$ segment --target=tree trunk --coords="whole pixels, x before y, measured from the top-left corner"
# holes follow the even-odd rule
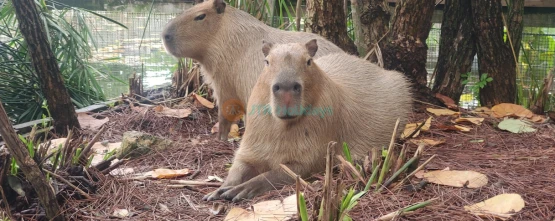
[[[474,19],[474,29],[476,37],[479,69],[480,75],[486,74],[494,80],[488,83],[485,87],[481,88],[479,96],[481,105],[490,107],[496,104],[503,103],[514,103],[516,96],[516,63],[510,46],[509,41],[505,42],[504,37],[501,0],[484,1],[478,0],[472,0],[472,15]]]
[[[61,221],[65,219],[60,212],[61,211],[56,198],[55,194],[52,190],[52,188],[46,179],[46,177],[41,171],[37,164],[30,156],[25,145],[22,142],[17,135],[10,122],[3,106],[0,101],[0,134],[6,143],[6,145],[10,153],[15,159],[16,162],[23,172],[25,176],[36,192],[40,202],[46,211],[46,215],[49,220]],[[22,1],[24,0],[17,0]]]
[[[412,83],[414,96],[415,100],[431,103],[437,105],[443,105],[438,99],[432,96],[431,89],[426,86],[427,82],[427,72],[426,68],[427,54],[427,49],[426,40],[432,27],[432,17],[435,5],[435,1],[410,0],[401,0],[397,2],[395,13],[389,33],[385,41],[380,42],[385,69],[398,71],[404,73],[408,80]]]
[[[523,24],[524,2],[524,0],[509,0],[509,13],[506,19],[507,24],[510,34],[512,43],[517,61],[518,61],[519,54],[521,45],[522,33],[524,25]]]
[[[473,24],[472,19],[468,17],[472,11],[470,2],[467,0],[446,0],[445,2],[443,18],[441,28],[441,35],[440,39],[438,61],[434,73],[435,78],[432,92],[442,94],[449,97],[458,103],[464,88],[462,83],[461,74],[470,72],[474,57],[476,53],[476,48],[473,31]]]
[[[356,47],[353,42],[349,37],[347,32],[346,17],[343,8],[344,0],[307,0],[307,22],[305,27],[313,33],[323,36],[341,48],[348,53],[358,55]]]
[[[47,34],[45,31],[44,24],[38,13],[34,0],[17,0],[12,1],[21,32],[27,44],[29,54],[34,68],[41,81],[40,87],[46,98],[49,111],[54,121],[54,128],[57,133],[66,134],[68,129],[76,128],[80,128],[76,113],[68,92],[63,82],[57,62],[48,42]]]
[[[386,33],[389,29],[389,23],[391,15],[387,1],[383,0],[351,0],[351,4],[353,24],[355,31],[355,44],[357,47],[359,55],[363,56],[367,54]],[[377,58],[373,56],[369,59],[374,62]]]

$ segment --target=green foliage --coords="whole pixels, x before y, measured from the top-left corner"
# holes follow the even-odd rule
[[[353,164],[352,158],[349,147],[348,146],[346,142],[343,142],[343,151],[347,161],[352,164]]]
[[[544,28],[534,27],[524,27],[523,33],[521,52],[521,56],[519,56],[519,63],[521,67],[520,75],[517,78],[517,103],[528,108],[539,99],[539,94],[542,90],[543,80],[547,75],[549,70],[548,70],[543,67],[555,67],[555,39],[550,35],[546,34],[546,30]],[[545,105],[545,111],[549,110],[552,102],[547,97],[544,101]],[[524,83],[524,79],[531,81],[529,82]]]
[[[470,88],[472,92],[475,97],[475,99],[479,101],[479,95],[480,89],[483,89],[487,84],[488,83],[493,81],[493,79],[492,77],[488,77],[488,74],[487,73],[483,73],[480,77],[479,81],[477,82],[473,85]],[[469,83],[469,79],[471,74],[471,72],[467,72],[469,73],[465,73],[461,74],[461,78],[464,79],[461,83],[463,85],[465,85]]]
[[[340,218],[339,220],[347,221],[351,221],[352,219],[348,214],[349,211],[356,205],[357,205],[359,199],[365,194],[366,194],[366,191],[362,191],[356,194],[355,196],[355,192],[354,188],[350,188],[348,193],[343,197],[340,206],[340,211],[339,209]]]
[[[298,194],[299,210],[300,215],[301,217],[301,221],[308,221],[308,213],[306,203],[306,201],[303,193],[302,192]]]
[[[295,18],[296,20],[295,12],[295,8],[292,3],[292,1],[284,0],[276,0],[275,4],[275,8],[271,8],[268,0],[259,1],[245,0],[227,0],[228,4],[233,7],[238,8],[246,12],[247,12],[261,21],[273,27],[285,30],[290,30],[299,31],[300,27],[296,27]],[[272,17],[271,11],[275,13],[274,17]]]
[[[37,1],[36,5],[48,36],[48,40],[52,50],[57,59],[64,83],[68,89],[72,102],[79,108],[84,107],[106,99],[96,77],[111,77],[91,66],[88,59],[92,56],[90,41],[95,48],[96,43],[86,22],[85,13],[91,13],[95,15],[124,27],[123,25],[101,15],[87,10],[71,7],[55,10],[52,5],[48,5],[43,1]],[[0,98],[4,104],[9,117],[16,123],[25,122],[41,118],[48,110],[42,106],[46,101],[40,87],[40,81],[31,64],[26,42],[18,28],[14,8],[10,1],[5,1],[0,9],[0,34],[5,40],[0,43]],[[64,6],[65,5],[52,1],[53,4]]]

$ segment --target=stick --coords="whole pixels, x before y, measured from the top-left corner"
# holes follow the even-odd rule
[[[44,171],[51,175],[55,178],[69,186],[80,193],[81,194],[87,199],[92,199],[92,197],[76,186],[72,184],[68,181],[62,177],[52,172],[45,169],[42,170]]]
[[[285,165],[284,164],[280,164],[280,165],[291,178],[296,179],[296,177],[299,176]],[[310,190],[311,191],[315,191],[306,181],[301,178],[299,178],[301,185],[306,188]]]
[[[437,156],[435,153],[432,157],[431,157],[416,169],[402,180],[402,181],[397,184],[394,188],[395,189],[399,188],[402,184],[412,176],[416,174],[416,173],[424,168],[431,160]]]
[[[219,187],[223,184],[219,182],[206,182],[202,181],[184,180],[170,180],[170,183],[176,184],[189,185],[198,185],[214,187]]]
[[[101,134],[107,130],[107,126],[103,126],[97,133],[84,149],[82,150],[79,162],[87,162],[86,156],[89,154],[92,148],[92,147],[100,137]]]

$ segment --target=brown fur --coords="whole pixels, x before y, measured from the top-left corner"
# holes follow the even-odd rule
[[[409,85],[402,74],[394,71],[388,71],[357,57],[341,53],[330,54],[316,59],[309,65],[310,51],[318,48],[315,40],[304,44],[297,43],[272,46],[268,44],[269,49],[264,49],[268,63],[258,81],[249,100],[247,127],[240,146],[235,155],[234,161],[226,180],[221,188],[205,197],[208,200],[222,198],[236,201],[245,198],[250,198],[294,181],[280,170],[279,164],[285,164],[296,173],[304,177],[324,170],[326,149],[328,142],[335,141],[341,144],[345,141],[349,146],[354,159],[360,159],[372,148],[379,148],[389,144],[397,118],[402,118],[400,128],[403,128],[406,117],[411,110],[412,95],[409,91]],[[292,114],[289,119],[282,119],[283,115],[277,114],[273,110],[269,115],[256,110],[257,105],[269,104],[271,111],[283,104],[281,94],[272,89],[275,84],[284,82],[296,82],[302,85],[300,96],[293,94],[289,106],[308,106],[325,108],[330,107],[334,113],[321,116]],[[341,149],[337,149],[335,153],[340,153]]]
[[[263,39],[276,43],[303,42],[316,38],[320,45],[320,50],[316,57],[334,52],[343,52],[340,48],[323,38],[315,34],[303,32],[293,32],[280,30],[266,25],[244,11],[227,6],[222,0],[216,0],[201,3],[185,11],[167,24],[163,34],[164,43],[168,52],[177,57],[186,57],[194,59],[200,62],[202,67],[201,73],[205,76],[206,81],[214,91],[214,96],[219,107],[220,139],[226,139],[232,122],[225,119],[222,115],[222,105],[226,100],[237,99],[245,106],[258,77],[264,66],[263,61],[264,57],[261,50]],[[204,18],[200,20],[194,20],[204,14]]]

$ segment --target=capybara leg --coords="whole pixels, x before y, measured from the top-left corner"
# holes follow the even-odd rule
[[[294,179],[293,179],[283,171],[283,169],[279,168],[261,174],[253,178],[248,181],[236,186],[231,188],[225,192],[221,194],[221,198],[235,202],[239,201],[243,199],[250,199],[261,194],[271,190],[278,189],[286,185],[294,183]],[[287,164],[285,165],[299,175],[304,175],[298,172],[303,171],[301,165],[297,164]]]
[[[234,187],[254,177],[260,173],[253,167],[241,161],[237,160],[233,162],[233,163],[230,169],[229,174],[220,188],[204,196],[202,200],[210,201],[220,199],[220,195],[225,192]]]
[[[225,141],[229,140],[228,139],[228,135],[230,131],[232,123],[223,116],[221,112],[223,111],[221,110],[219,110],[219,118],[218,116],[219,122],[219,136],[220,140]]]

